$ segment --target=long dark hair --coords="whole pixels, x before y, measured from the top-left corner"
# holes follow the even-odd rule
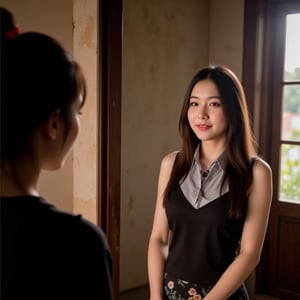
[[[187,175],[192,163],[195,150],[200,141],[191,128],[187,116],[189,105],[191,92],[196,83],[202,80],[209,79],[213,81],[216,85],[220,94],[224,111],[229,123],[227,135],[227,141],[225,151],[227,161],[222,186],[228,178],[230,203],[229,216],[237,218],[243,216],[246,196],[253,180],[252,173],[251,156],[255,155],[253,136],[247,106],[246,100],[243,88],[237,76],[229,69],[223,66],[208,66],[196,73],[192,79],[187,89],[179,120],[179,131],[182,141],[181,146],[181,150],[177,156],[170,178],[165,190],[164,197],[164,203],[166,202],[170,192],[179,181]]]
[[[12,15],[5,8],[1,8],[1,97],[0,101],[1,119],[0,127],[1,139],[1,161],[4,159],[13,159],[23,152],[28,144],[33,131],[48,118],[53,111],[59,109],[65,121],[67,129],[65,135],[68,132],[70,123],[69,121],[71,104],[81,95],[83,98],[83,104],[86,97],[86,85],[84,76],[79,65],[61,45],[58,41],[47,35],[41,33],[31,32],[19,34]]]

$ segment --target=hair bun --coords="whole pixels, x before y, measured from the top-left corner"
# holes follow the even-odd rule
[[[14,16],[10,11],[2,7],[0,7],[0,12],[1,32],[1,37],[2,41],[4,39],[14,40],[19,33],[20,31],[20,27],[16,24]]]

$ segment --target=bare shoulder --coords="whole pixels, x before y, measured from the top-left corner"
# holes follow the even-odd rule
[[[264,160],[262,158],[256,157],[253,168],[253,181],[251,189],[251,194],[255,195],[255,198],[258,199],[263,195],[267,197],[269,199],[271,199],[272,191],[273,187],[272,180],[272,171],[270,165]]]
[[[169,153],[162,158],[159,176],[158,191],[158,195],[163,195],[163,193],[168,182],[172,171],[175,159],[178,152],[176,151],[172,151],[174,152]]]
[[[266,161],[259,157],[256,157],[254,164],[253,173],[254,177],[259,177],[263,176],[263,177],[267,176],[268,177],[272,176],[272,171],[270,166]]]
[[[168,170],[171,170],[174,164],[175,159],[178,153],[178,151],[175,151],[171,152],[165,155],[162,160],[161,164],[161,168]]]

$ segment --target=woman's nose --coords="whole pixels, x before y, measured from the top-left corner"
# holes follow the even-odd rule
[[[208,117],[208,115],[205,109],[206,108],[199,108],[198,115],[196,116],[200,119],[207,119]]]

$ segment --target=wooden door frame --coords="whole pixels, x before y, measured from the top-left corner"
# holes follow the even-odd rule
[[[121,154],[121,84],[122,62],[122,0],[98,0],[98,42],[99,46],[98,51],[99,88],[98,111],[98,153],[97,178],[98,176],[97,193],[98,217],[98,224],[105,232],[111,249],[113,264],[113,292],[115,300],[119,300],[119,261],[120,227],[120,176]]]
[[[269,99],[270,108],[272,108],[272,122],[270,122],[272,129],[271,140],[269,144],[272,150],[271,161],[274,177],[274,190],[273,194],[274,198],[272,205],[270,217],[270,242],[268,254],[268,258],[264,262],[269,273],[267,284],[267,288],[271,294],[276,295],[280,298],[289,299],[299,299],[299,293],[288,286],[286,282],[294,282],[294,288],[297,284],[295,279],[291,274],[294,272],[289,272],[285,269],[286,265],[283,261],[288,257],[294,257],[289,250],[293,248],[288,247],[286,243],[282,243],[282,238],[288,236],[288,232],[284,230],[285,226],[293,227],[289,224],[299,224],[299,205],[296,206],[291,203],[280,201],[280,165],[279,161],[280,157],[281,139],[278,135],[281,131],[281,122],[277,121],[281,119],[282,113],[282,100],[283,87],[284,59],[285,45],[282,41],[285,36],[285,19],[287,14],[300,11],[300,4],[298,0],[268,0],[269,4],[268,11],[269,11],[267,21],[269,30],[268,32],[270,49],[269,56],[274,55],[273,62],[277,63],[270,64],[269,71],[270,85],[269,98],[273,100],[272,103]],[[281,274],[286,274],[286,276],[280,275]]]
[[[252,117],[253,127],[257,143],[257,151],[260,156],[270,163],[271,157],[271,137],[270,133],[271,127],[270,116],[268,116],[271,96],[269,86],[272,73],[270,69],[272,59],[269,55],[269,49],[270,41],[266,39],[271,36],[268,34],[269,26],[268,22],[269,18],[268,13],[268,0],[245,0],[244,5],[244,30],[243,53],[243,65],[242,82],[244,87],[249,109],[250,116]],[[265,241],[261,257],[261,262],[258,266],[248,282],[251,299],[261,299],[258,295],[262,296],[265,292],[260,282],[264,278],[267,271],[266,256],[269,245],[269,231],[267,230]]]
[[[275,135],[279,128],[271,127],[275,124],[272,115],[277,114],[279,107],[273,107],[272,100],[275,96],[281,94],[281,87],[273,84],[274,79],[277,73],[275,70],[282,69],[281,63],[276,60],[278,50],[282,56],[283,49],[274,48],[278,31],[274,32],[274,15],[276,11],[276,6],[288,1],[282,0],[245,0],[244,31],[243,75],[243,83],[248,101],[250,113],[255,117],[253,121],[255,135],[259,146],[258,153],[269,162],[272,168],[275,179],[277,179],[279,168],[277,161],[272,161],[274,156],[271,152],[278,151],[276,145],[274,145]],[[267,285],[262,283],[268,277],[267,275],[274,263],[276,257],[268,255],[269,251],[274,243],[275,237],[269,226],[268,228],[260,263],[255,273],[254,279],[251,283],[251,298],[256,299],[255,295],[268,293],[268,289],[272,286],[273,282],[268,282]],[[269,223],[270,226],[273,221],[272,214],[276,210],[277,192],[274,192]],[[278,191],[278,179],[274,181],[274,191]],[[270,237],[273,236],[272,243]]]

